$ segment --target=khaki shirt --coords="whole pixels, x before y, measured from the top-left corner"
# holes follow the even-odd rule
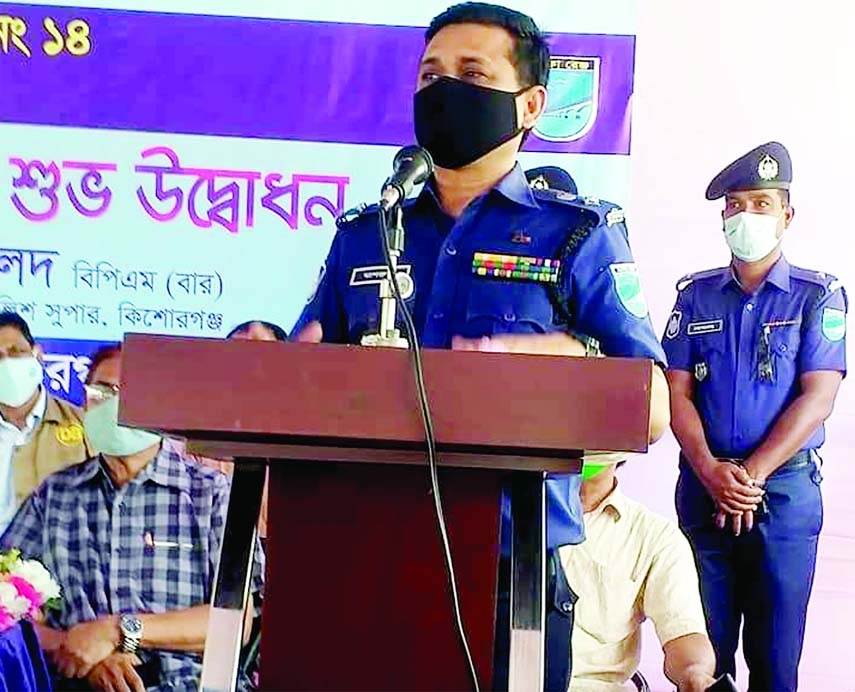
[[[85,437],[82,422],[82,410],[63,400],[48,395],[44,416],[33,433],[28,443],[14,450],[12,460],[16,502],[19,507],[42,482],[49,475],[57,471],[90,458],[95,454]]]
[[[641,650],[641,624],[648,617],[653,621],[659,640],[663,645],[676,638],[695,633],[707,634],[695,564],[689,544],[676,525],[623,495],[617,487],[596,509],[584,515],[586,538],[584,544],[560,547],[559,555],[570,585],[579,598],[575,607],[575,622],[572,638],[572,677],[569,687],[570,692],[608,692],[633,688],[624,684],[638,668]]]

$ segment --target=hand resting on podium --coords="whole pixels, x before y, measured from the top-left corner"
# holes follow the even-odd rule
[[[587,355],[587,347],[581,341],[570,335],[563,332],[555,332],[546,334],[501,334],[490,337],[472,338],[467,338],[456,336],[452,339],[452,350],[514,353],[540,355],[556,355],[582,357]]]
[[[521,353],[540,355],[560,355],[578,357],[590,356],[590,348],[579,339],[565,332],[555,332],[546,334],[502,334],[490,337],[474,338],[452,337],[452,349],[457,350],[492,352]],[[661,367],[654,367],[651,386],[650,432],[649,439],[651,444],[661,437],[670,424],[670,406],[668,386]],[[323,329],[320,321],[311,321],[294,337],[297,342],[320,343],[323,339]]]
[[[567,333],[555,332],[548,334],[505,334],[477,339],[466,338],[458,336],[453,337],[452,348],[456,350],[515,353],[524,353],[542,355],[586,356],[586,345]],[[307,343],[320,343],[323,339],[323,329],[320,321],[310,321],[295,337],[295,341]]]

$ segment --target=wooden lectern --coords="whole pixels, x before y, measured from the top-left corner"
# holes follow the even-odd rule
[[[212,617],[203,673],[204,689],[227,689],[211,671],[236,657],[240,642],[232,637],[223,648],[212,641],[231,625],[239,626],[265,463],[270,463],[267,560],[261,655],[261,687],[270,690],[471,690],[468,668],[457,637],[431,491],[411,353],[399,349],[128,335],[124,344],[120,419],[122,423],[186,437],[195,453],[237,460],[227,527],[214,596],[214,611],[236,614],[231,620]],[[638,359],[593,359],[424,350],[424,371],[437,440],[440,484],[464,622],[482,689],[492,689],[497,635],[509,638],[509,688],[532,690],[542,684],[544,599],[544,472],[578,473],[582,449],[646,451],[652,362]],[[510,622],[504,623],[496,616],[500,497],[503,484],[511,484],[514,520],[512,544]]]

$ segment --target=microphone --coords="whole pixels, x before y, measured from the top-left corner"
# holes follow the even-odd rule
[[[433,161],[427,150],[419,146],[412,145],[401,148],[397,153],[393,161],[393,173],[384,184],[381,192],[380,207],[387,210],[403,201],[412,190],[414,186],[423,183],[432,174],[434,167]]]

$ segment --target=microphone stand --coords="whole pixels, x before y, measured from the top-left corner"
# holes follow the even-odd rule
[[[387,272],[384,278],[380,280],[379,288],[380,310],[380,319],[377,333],[363,335],[360,345],[367,346],[393,347],[405,349],[409,347],[409,341],[401,336],[400,331],[396,326],[396,299],[392,281],[397,279],[397,264],[404,248],[404,237],[403,214],[400,204],[397,204],[385,214],[386,224],[384,231],[385,237],[381,239],[389,247]],[[404,275],[409,280],[413,280],[408,276]],[[400,291],[400,281],[398,287]]]

